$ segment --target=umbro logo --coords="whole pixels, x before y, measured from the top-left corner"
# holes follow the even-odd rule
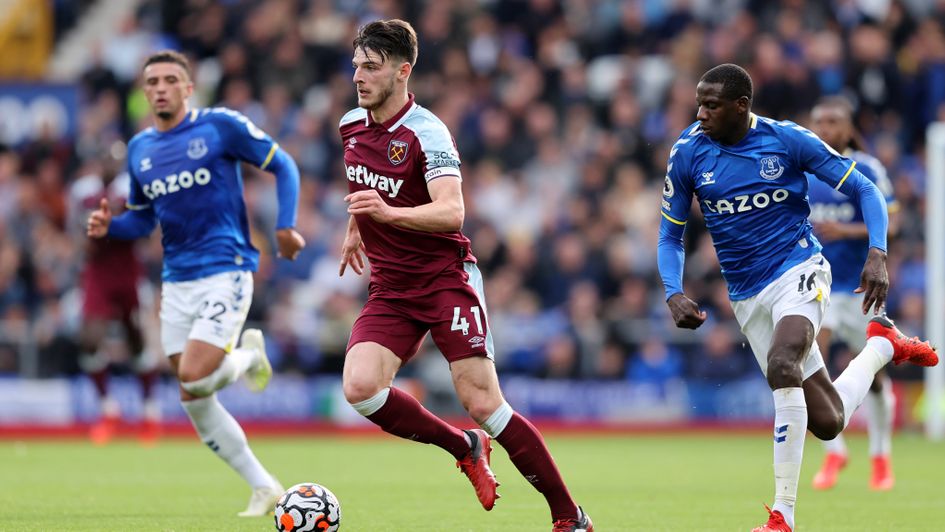
[[[355,147],[357,143],[357,139],[354,137],[352,137],[348,142],[346,148],[351,148]]]
[[[143,158],[140,162],[140,171],[143,172],[150,170],[152,168],[152,164],[150,158]]]

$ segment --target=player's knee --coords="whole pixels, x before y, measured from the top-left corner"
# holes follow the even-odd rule
[[[826,411],[822,409],[815,411],[809,409],[809,429],[814,436],[821,440],[832,440],[838,436],[842,431],[844,427],[844,417],[842,412],[837,412],[832,410]]]
[[[214,393],[216,389],[212,380],[207,377],[189,380],[182,377],[180,377],[180,387],[192,396],[201,397],[206,397]]]
[[[789,356],[774,354],[768,359],[767,378],[768,382],[772,389],[788,387],[798,387],[802,386],[803,379],[801,370],[798,364]]]
[[[348,403],[352,405],[366,401],[374,397],[385,387],[373,379],[360,377],[343,378],[343,392]]]

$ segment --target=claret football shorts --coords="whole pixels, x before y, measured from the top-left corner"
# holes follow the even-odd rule
[[[443,355],[450,362],[474,356],[483,356],[494,360],[493,340],[489,329],[481,274],[475,264],[467,262],[464,266],[465,282],[458,277],[455,282],[444,283],[421,297],[401,297],[393,290],[372,286],[369,297],[353,327],[348,349],[361,342],[375,342],[389,349],[405,363],[415,355],[428,331]]]
[[[776,324],[785,316],[796,315],[807,317],[813,325],[815,338],[821,326],[823,318],[830,301],[831,270],[829,263],[821,254],[817,254],[806,261],[791,268],[756,295],[747,299],[731,302],[734,312],[743,332],[747,338],[762,371],[766,376],[767,370],[767,357]],[[808,354],[802,363],[803,376],[805,380],[824,367],[824,361],[815,340]]]

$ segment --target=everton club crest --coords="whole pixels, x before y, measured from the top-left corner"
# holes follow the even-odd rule
[[[388,160],[394,165],[400,165],[406,158],[408,143],[400,140],[391,140],[388,147]]]
[[[781,163],[778,156],[768,156],[770,157],[765,157],[760,160],[760,166],[761,164],[760,173],[761,177],[767,180],[774,180],[780,177],[783,173],[785,169]]]

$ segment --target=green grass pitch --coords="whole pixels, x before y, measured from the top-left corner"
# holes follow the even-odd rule
[[[0,441],[0,531],[62,530],[109,531],[273,531],[273,518],[237,518],[250,493],[242,481],[195,439],[166,440],[155,448],[141,448],[133,441],[121,441],[100,449],[82,441]],[[765,433],[727,435],[684,433],[671,435],[599,436],[553,435],[548,441],[574,497],[592,516],[597,531],[746,531],[766,520],[763,504],[772,502],[771,437]],[[480,508],[472,489],[446,453],[434,447],[384,437],[339,437],[252,438],[254,451],[287,486],[302,481],[320,482],[335,492],[342,504],[342,531],[549,531],[551,522],[543,498],[520,477],[500,446],[491,455],[503,496],[491,513]],[[822,493],[811,490],[809,482],[823,454],[818,441],[808,436],[798,507],[799,531],[918,531],[938,528],[945,502],[941,500],[945,447],[905,434],[894,439],[895,490],[879,494],[867,490],[869,467],[865,437],[853,435],[850,439],[851,462],[834,491]]]

